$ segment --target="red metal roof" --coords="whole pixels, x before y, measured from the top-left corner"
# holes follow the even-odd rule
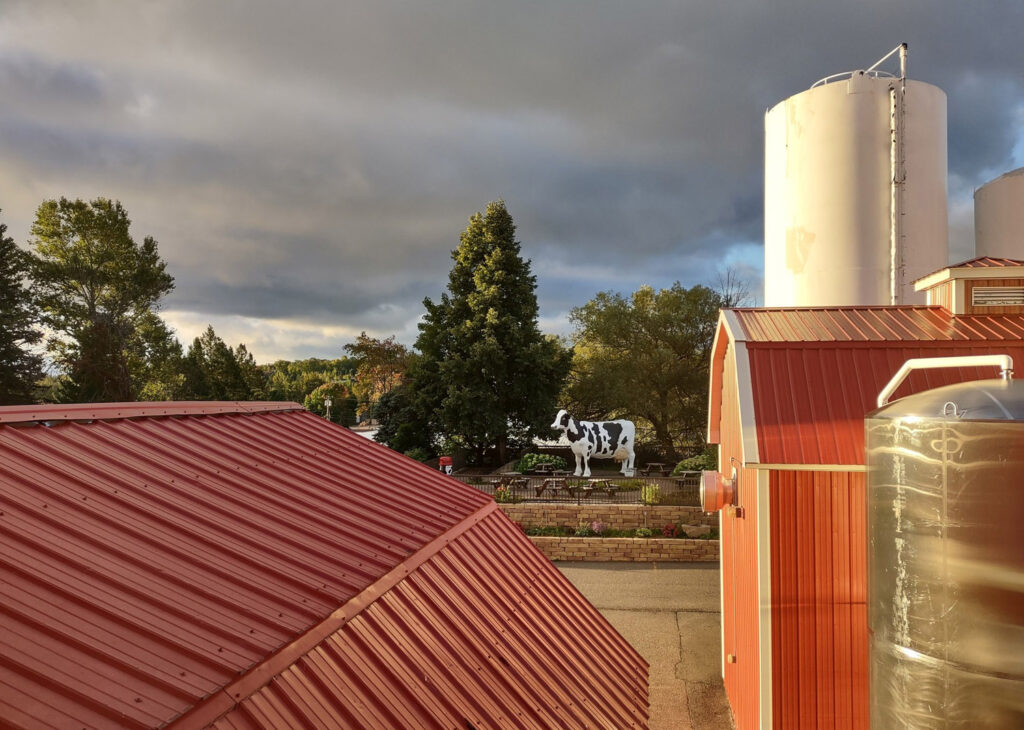
[[[993,268],[1016,267],[1024,266],[1024,261],[1015,259],[1005,258],[979,257],[951,265],[946,268]]]
[[[185,713],[218,710],[207,722],[297,663],[325,637],[318,634],[334,615],[372,606],[385,590],[396,591],[435,555],[443,566],[447,539],[472,545],[476,564],[492,565],[495,559],[479,553],[533,551],[521,532],[498,538],[475,525],[506,518],[485,514],[494,507],[488,496],[289,404],[115,404],[99,407],[0,408],[0,459],[0,718],[16,727],[161,726]],[[541,665],[549,653],[572,654],[567,643],[585,643],[595,631],[627,661],[622,672],[636,680],[644,664],[595,611],[568,598],[586,632],[566,632],[550,645],[530,647]],[[486,570],[471,593],[446,591],[438,599],[451,614],[499,612],[509,604],[497,585],[506,575]],[[633,691],[627,703],[621,692],[591,699],[610,713],[633,713],[646,699]],[[337,677],[327,694],[337,713],[331,721],[344,726],[343,698],[362,687],[345,688]],[[576,593],[549,563],[533,580]],[[524,691],[532,705],[546,695],[528,677]],[[591,683],[594,670],[572,662],[569,668]],[[521,593],[522,610],[536,611],[537,597]],[[411,652],[414,639],[398,631],[392,639]],[[362,645],[346,625],[331,635]],[[223,694],[225,686],[243,689],[235,698]],[[416,694],[412,685],[390,691]],[[552,680],[538,671],[537,683]]]
[[[312,727],[341,707],[344,726],[353,728],[484,727],[507,728],[646,727],[646,663],[603,621],[595,621],[592,608],[523,537],[521,530],[495,509],[474,529],[454,540],[410,576],[260,690],[214,724],[217,729]],[[452,600],[452,596],[469,596],[472,600]]]
[[[743,357],[749,378],[740,382],[741,411],[745,406],[744,461],[757,464],[863,466],[864,458],[863,418],[874,408],[878,393],[908,358],[982,354],[1009,354],[1024,370],[1024,315],[954,316],[942,307],[848,307],[844,308],[740,309],[724,312],[713,359],[709,434],[714,438],[720,404],[721,360],[725,355],[724,341],[732,343],[733,356]],[[968,368],[914,372],[893,397],[966,380],[996,377],[992,369]]]
[[[942,306],[914,306],[880,307],[778,308],[734,309],[741,331],[732,335],[750,343],[791,343],[890,342],[1011,341],[1024,339],[1024,318],[1002,315],[969,315],[955,316]]]

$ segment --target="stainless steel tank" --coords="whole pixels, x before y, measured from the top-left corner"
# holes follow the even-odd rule
[[[931,390],[886,405],[867,417],[868,603],[871,728],[884,728],[1024,728],[1024,381],[1000,380],[975,381]]]

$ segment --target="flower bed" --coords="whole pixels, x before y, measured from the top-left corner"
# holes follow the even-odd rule
[[[581,524],[599,521],[614,529],[626,529],[644,527],[659,531],[665,524],[690,525],[703,525],[718,528],[718,514],[707,515],[698,507],[591,504],[581,505],[565,504],[521,503],[517,504],[499,504],[500,509],[514,521],[526,527],[540,527],[553,525],[577,527]]]
[[[582,523],[575,528],[560,526],[540,526],[522,527],[533,543],[551,560],[582,561],[647,562],[667,561],[672,562],[717,561],[719,547],[717,531],[707,526],[699,526],[667,524],[657,531],[644,527],[628,529],[614,529],[599,521]]]

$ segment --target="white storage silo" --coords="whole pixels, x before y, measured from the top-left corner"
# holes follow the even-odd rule
[[[981,257],[1024,259],[1024,167],[1007,173],[977,189],[974,195],[976,256]]]
[[[869,71],[857,71],[828,78],[771,108],[766,115],[765,198],[765,306],[837,306],[924,303],[923,295],[913,291],[912,281],[948,264],[946,189],[946,96],[938,87]]]

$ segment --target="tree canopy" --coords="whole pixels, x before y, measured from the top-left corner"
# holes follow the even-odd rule
[[[29,403],[33,401],[33,389],[37,380],[42,377],[42,356],[31,348],[42,339],[42,333],[37,329],[38,313],[31,295],[24,285],[28,270],[28,260],[25,254],[6,233],[7,225],[0,222],[0,405],[9,405]]]
[[[356,420],[356,399],[347,384],[339,380],[335,380],[319,386],[303,398],[303,406],[308,410],[319,415],[339,424],[347,427],[353,425]],[[325,402],[328,397],[332,401],[329,412]]]
[[[471,217],[455,251],[447,289],[438,303],[425,299],[426,312],[416,344],[421,356],[413,372],[420,411],[452,445],[465,447],[480,455],[489,447],[496,446],[499,460],[506,461],[508,446],[524,445],[533,435],[550,433],[548,425],[556,408],[556,400],[569,368],[570,354],[556,339],[540,334],[537,321],[536,279],[515,238],[515,225],[502,200]]]
[[[645,285],[628,297],[618,293],[604,292],[570,314],[574,329],[574,368],[565,392],[568,407],[583,418],[627,418],[637,421],[638,429],[646,430],[666,457],[677,461],[680,455],[703,447],[707,412],[707,387],[708,363],[719,309],[730,304],[726,296],[701,285],[685,289],[678,282],[669,288],[657,291]]]
[[[354,343],[346,345],[345,349],[358,363],[353,391],[358,400],[359,415],[366,414],[373,418],[376,404],[383,397],[400,385],[408,368],[410,356],[409,350],[392,336],[385,339],[371,338],[363,330]]]
[[[42,322],[54,332],[48,343],[48,350],[65,373],[64,398],[76,401],[132,401],[161,364],[153,358],[176,353],[170,332],[157,315],[160,299],[173,289],[173,278],[166,271],[166,263],[160,258],[156,241],[148,235],[140,245],[129,234],[130,221],[121,203],[100,197],[90,202],[62,199],[44,201],[39,207],[31,229],[32,241],[31,273],[42,312]]]
[[[183,361],[184,390],[188,398],[198,400],[221,400],[234,401],[259,400],[264,397],[264,376],[243,343],[233,350],[217,335],[212,326],[208,326],[202,335],[194,339]]]

